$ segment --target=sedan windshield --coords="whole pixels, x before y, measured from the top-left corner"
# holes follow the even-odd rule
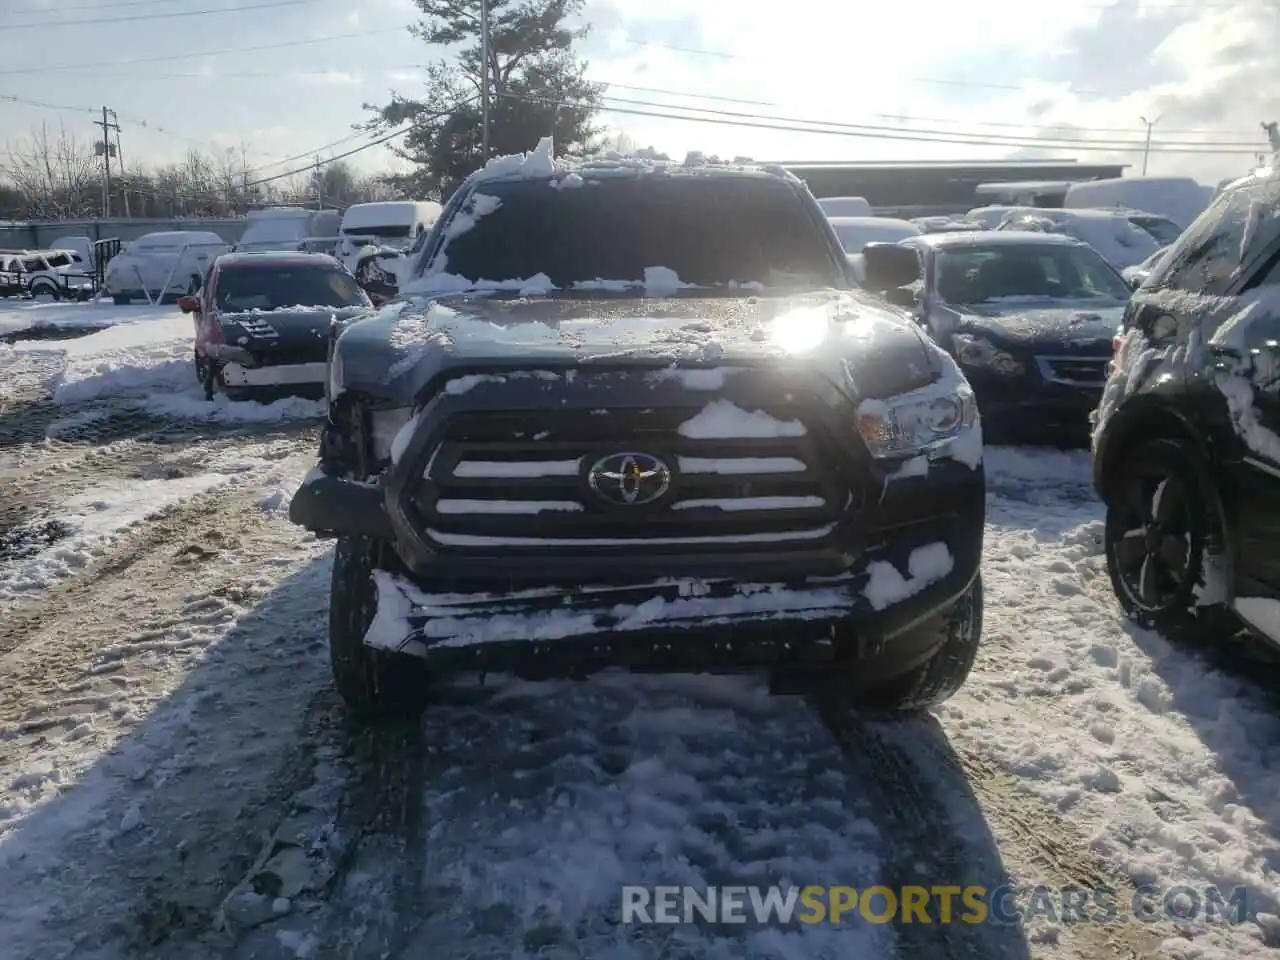
[[[227,267],[220,271],[217,281],[216,302],[219,310],[225,312],[286,309],[292,307],[323,307],[340,308],[365,306],[370,302],[352,276],[336,268],[309,265],[255,264]]]
[[[544,179],[485,183],[478,190],[492,198],[476,206],[485,210],[481,216],[460,215],[446,225],[445,270],[470,281],[524,280],[545,274],[558,289],[600,281],[640,284],[650,268],[668,268],[684,283],[703,288],[750,282],[778,288],[817,288],[847,285],[843,270],[811,204],[783,181],[763,178],[608,177],[557,186]]]
[[[938,293],[945,302],[957,305],[973,304],[1009,298],[1086,299],[1126,300],[1131,292],[1124,280],[1099,254],[1087,246],[1035,244],[995,244],[988,246],[964,246],[939,252],[938,260]]]

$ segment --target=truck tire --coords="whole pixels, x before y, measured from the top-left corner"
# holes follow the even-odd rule
[[[983,624],[983,586],[980,574],[969,590],[932,628],[944,633],[942,644],[927,661],[879,688],[872,690],[858,698],[857,708],[868,713],[904,714],[926,710],[951,698],[965,683],[973,667],[980,644]]]
[[[63,297],[60,289],[56,284],[47,282],[42,282],[33,285],[31,289],[31,295],[33,299],[45,295],[49,296],[55,301],[60,301]]]
[[[366,537],[344,537],[338,539],[335,547],[330,599],[329,633],[331,671],[336,688],[349,709],[355,714],[369,718],[411,718],[419,716],[428,703],[428,675],[421,662],[411,656],[375,650],[365,645],[364,638],[376,612],[377,594],[372,572],[394,564],[394,555],[388,544]]]

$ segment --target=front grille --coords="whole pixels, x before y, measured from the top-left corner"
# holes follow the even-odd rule
[[[513,548],[547,552],[605,553],[793,550],[822,546],[854,500],[852,486],[829,453],[831,439],[798,411],[772,408],[769,415],[789,425],[784,434],[743,437],[685,436],[679,428],[705,408],[701,405],[685,408],[549,411],[533,413],[464,414],[448,422],[430,455],[421,485],[410,495],[410,507],[430,540],[443,549],[478,551]],[[670,487],[661,498],[649,504],[618,504],[592,490],[588,475],[598,461],[624,452],[656,457],[671,468]],[[745,432],[771,433],[765,421],[758,419]],[[717,401],[709,409],[724,412],[727,401]]]
[[[1106,381],[1110,357],[1065,357],[1037,356],[1036,360],[1042,375],[1046,380],[1073,386],[1102,387]]]

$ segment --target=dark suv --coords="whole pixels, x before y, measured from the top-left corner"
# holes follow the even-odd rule
[[[432,675],[463,670],[535,677],[579,676],[604,668],[706,672],[766,671],[776,691],[831,690],[889,710],[926,707],[955,693],[972,667],[981,631],[984,498],[981,433],[971,392],[954,362],[899,313],[855,289],[839,243],[805,185],[779,168],[553,162],[545,144],[524,159],[507,157],[472,176],[451,199],[401,296],[370,317],[334,326],[330,350],[329,411],[319,465],[291,501],[291,518],[311,531],[337,537],[331,599],[331,651],[336,686],[353,708],[416,709],[425,704]]]
[[[1280,642],[1280,216],[1280,177],[1254,175],[1229,186],[1174,244],[1128,305],[1093,434],[1095,486],[1107,505],[1105,536],[1107,563],[1123,608],[1140,623],[1176,632],[1216,623],[1231,612],[1263,635]]]

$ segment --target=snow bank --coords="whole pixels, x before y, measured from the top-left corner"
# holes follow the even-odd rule
[[[20,343],[14,349],[25,352],[55,354],[61,357],[62,368],[51,381],[54,403],[65,406],[112,400],[162,416],[218,422],[268,422],[314,418],[323,415],[324,403],[289,397],[268,404],[233,402],[223,395],[207,402],[195,377],[193,358],[193,332],[190,318],[173,311],[144,320],[129,320],[76,340]]]

